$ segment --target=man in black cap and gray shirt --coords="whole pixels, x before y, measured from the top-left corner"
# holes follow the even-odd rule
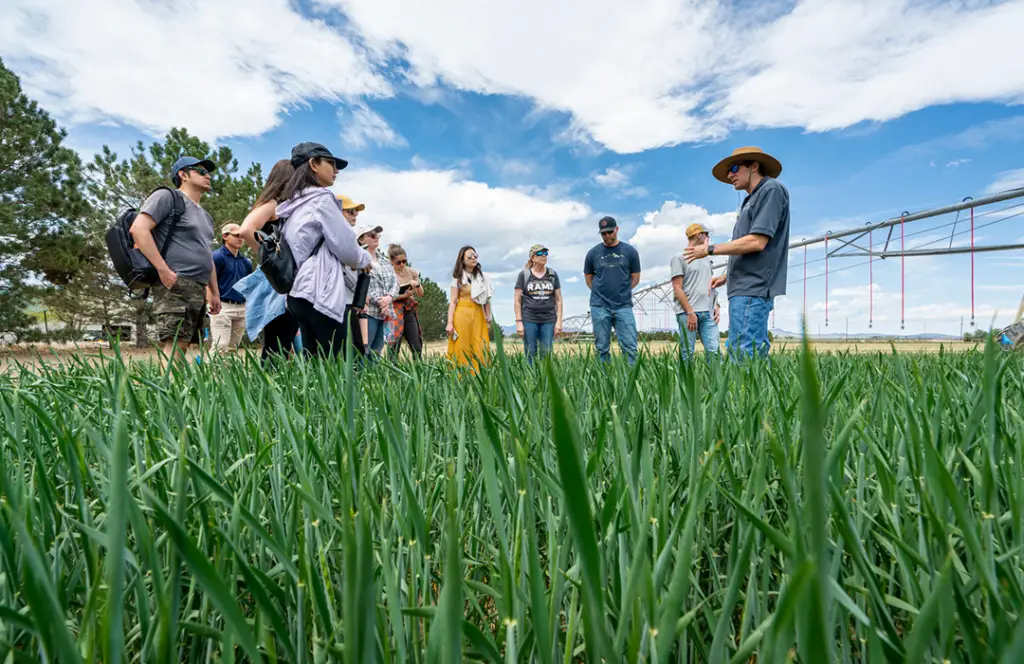
[[[202,195],[211,189],[211,173],[216,168],[214,162],[186,156],[176,160],[169,176],[177,190],[159,189],[146,199],[131,227],[130,231],[140,251],[157,270],[160,281],[152,290],[157,327],[156,338],[163,343],[164,352],[170,355],[175,339],[183,354],[193,335],[202,325],[207,303],[211,315],[220,314],[221,304],[211,247],[214,236],[213,218],[199,204]],[[159,250],[171,231],[174,203],[177,196],[184,198],[184,212],[174,229],[164,255]]]

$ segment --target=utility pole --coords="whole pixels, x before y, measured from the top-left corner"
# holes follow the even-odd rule
[[[845,333],[847,343],[849,340],[849,318],[847,315],[846,320],[846,328]]]
[[[47,311],[48,310],[43,310],[44,324],[44,330],[47,335],[49,334],[48,326]]]
[[[963,338],[963,330],[964,320],[963,316],[961,316],[960,327],[960,337]]]

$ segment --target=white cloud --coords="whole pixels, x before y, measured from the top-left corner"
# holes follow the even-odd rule
[[[358,196],[367,206],[360,218],[384,227],[383,243],[401,243],[417,269],[446,288],[459,248],[464,245],[473,245],[481,255],[481,264],[500,291],[510,290],[516,276],[525,263],[529,247],[538,241],[551,248],[551,266],[566,279],[581,272],[585,252],[597,242],[596,223],[587,204],[569,198],[530,194],[516,189],[493,186],[466,178],[464,173],[454,170],[413,170],[399,171],[382,168],[345,169],[339,176],[334,191]],[[512,318],[510,299],[507,311],[499,311],[499,320]],[[498,292],[495,301],[498,307],[504,301]]]
[[[1000,172],[995,180],[986,190],[986,193],[992,194],[1019,188],[1024,187],[1024,168]]]
[[[341,29],[302,16],[289,0],[181,0],[170,4],[139,0],[8,0],[0,6],[0,54],[24,79],[26,90],[67,123],[118,121],[156,132],[181,124],[204,138],[259,134],[277,125],[283,113],[314,99],[350,102],[391,95],[390,78],[412,83],[412,95],[434,104],[447,88],[528,97],[542,110],[565,112],[571,117],[557,139],[584,153],[607,148],[623,153],[723,137],[732,129],[791,126],[823,131],[888,120],[931,105],[975,101],[1020,102],[1024,97],[1024,67],[992,67],[991,62],[1014,62],[1019,28],[1024,24],[1024,1],[898,0],[859,3],[846,0],[791,0],[738,7],[715,0],[562,1],[530,0],[510,4],[493,0],[317,0],[314,9],[340,8],[348,18]]]
[[[606,189],[616,191],[625,196],[642,197],[648,195],[648,190],[642,186],[630,186],[631,182],[631,169],[623,169],[607,168],[605,171],[594,174],[593,179],[596,184]]]
[[[693,204],[674,201],[666,201],[659,210],[649,212],[643,216],[643,223],[628,241],[636,247],[641,254],[644,282],[668,279],[668,264],[672,256],[681,252],[688,244],[685,234],[685,228],[692,223],[701,223],[710,231],[713,241],[721,241],[730,236],[736,217],[734,212],[711,214],[704,208]]]
[[[594,177],[594,181],[599,185],[606,188],[614,189],[623,187],[629,184],[630,180],[630,176],[620,170],[609,168],[601,173],[597,173]]]
[[[407,141],[392,128],[384,119],[365,104],[360,102],[339,110],[338,115],[342,128],[341,136],[344,144],[351,149],[360,150],[371,144],[384,147],[404,147],[408,145]]]
[[[947,162],[946,167],[949,168],[956,168],[964,164],[970,163],[972,159],[966,158],[964,159],[958,159]]]
[[[900,0],[885,2],[850,2],[842,0],[807,0],[797,3],[792,12],[746,36],[756,45],[737,70],[738,81],[716,105],[725,115],[750,127],[801,126],[815,132],[846,127],[865,120],[888,120],[934,104],[981,100],[1019,101],[1024,91],[1024,71],[1010,72],[990,66],[990,57],[983,45],[1009,55],[1010,41],[1024,22],[1024,2],[993,4]]]
[[[389,83],[373,69],[368,55],[322,21],[310,20],[293,11],[288,0],[179,0],[173,3],[156,3],[145,0],[51,0],[42,4],[33,0],[6,0],[0,4],[0,55],[21,78],[25,91],[66,123],[115,121],[159,133],[173,126],[187,126],[190,132],[210,141],[225,136],[258,135],[278,125],[283,113],[310,100],[389,96],[392,92]]]
[[[584,145],[593,140],[618,152],[635,152],[666,145],[721,137],[733,128],[796,126],[819,132],[871,121],[885,121],[931,105],[965,101],[1019,102],[1024,94],[1024,68],[991,67],[991,62],[1014,61],[1017,33],[1024,22],[1024,1],[996,3],[895,0],[888,2],[849,2],[845,0],[799,0],[735,12],[732,5],[711,0],[563,3],[529,0],[513,4],[479,0],[441,0],[427,4],[413,0],[322,0],[342,8],[378,54],[403,57],[410,64],[409,77],[418,86],[446,85],[482,93],[527,96],[542,108],[568,112],[572,118],[562,139]],[[531,36],[526,48],[521,35]]]

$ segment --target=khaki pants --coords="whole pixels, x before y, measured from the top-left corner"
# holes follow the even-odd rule
[[[240,342],[245,329],[245,304],[223,302],[220,314],[210,316],[210,332],[213,350],[228,350],[236,348]]]

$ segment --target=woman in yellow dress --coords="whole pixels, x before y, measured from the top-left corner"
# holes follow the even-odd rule
[[[446,332],[449,338],[447,355],[456,365],[477,367],[488,362],[490,355],[489,326],[491,321],[491,297],[493,290],[489,281],[483,273],[476,250],[470,246],[464,246],[460,250],[453,270]]]

